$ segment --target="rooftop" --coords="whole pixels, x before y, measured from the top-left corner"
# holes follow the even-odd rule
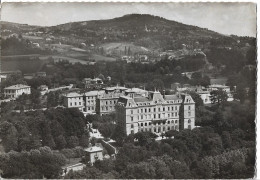
[[[138,102],[146,102],[151,101],[151,100],[145,97],[138,97],[133,99],[135,100],[133,101]]]
[[[165,95],[164,99],[167,100],[177,100],[182,99],[176,95]]]
[[[100,95],[106,93],[102,90],[100,91],[90,91],[85,93],[85,96],[95,96]]]
[[[228,88],[230,86],[227,86],[219,84],[212,84],[214,85],[209,85],[210,88]]]
[[[30,88],[30,86],[21,84],[17,84],[17,85],[10,86],[3,89],[12,90],[17,90],[25,88]]]
[[[83,95],[80,94],[75,92],[71,92],[65,95],[67,97],[79,97]]]
[[[102,151],[104,150],[100,147],[94,146],[93,147],[85,148],[84,151],[89,152],[97,152]]]

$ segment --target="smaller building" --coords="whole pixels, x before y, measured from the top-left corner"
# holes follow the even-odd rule
[[[18,97],[23,94],[31,94],[31,90],[30,86],[25,85],[21,84],[16,84],[18,85],[15,85],[4,88],[4,96],[7,97],[16,99]]]
[[[92,78],[84,78],[83,81],[84,85],[85,83],[85,88],[101,88],[104,83],[103,83],[102,79],[98,78],[90,79]]]
[[[210,92],[206,90],[204,91],[205,90],[201,90],[196,92],[200,97],[202,100],[204,104],[210,104],[211,102],[210,96],[211,98]]]
[[[79,94],[75,92],[71,92],[65,95],[64,96],[64,106],[68,108],[77,108],[81,111],[83,111],[84,104],[83,103],[83,95]]]
[[[106,79],[108,80],[106,81],[111,81],[111,77],[109,76],[108,75]]]
[[[41,85],[37,88],[41,91],[48,91],[48,86],[46,85]]]
[[[6,80],[7,79],[7,75],[0,75],[0,83]]]
[[[86,155],[85,155],[87,162],[90,162],[88,163],[92,164],[96,161],[99,160],[103,160],[103,149],[102,147],[94,146],[93,147],[89,147],[85,149],[84,150]]]
[[[211,84],[208,88],[210,92],[216,90],[220,90],[225,91],[228,97],[227,101],[232,101],[234,100],[233,95],[230,89],[230,86],[223,85],[217,84],[213,84],[212,86]]]

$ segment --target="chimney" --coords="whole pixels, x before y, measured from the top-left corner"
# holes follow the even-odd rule
[[[165,98],[165,90],[163,90],[163,98]]]

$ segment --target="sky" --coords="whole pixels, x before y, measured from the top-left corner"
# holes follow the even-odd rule
[[[122,16],[128,14],[136,13],[141,14],[149,14],[163,17],[167,19],[177,21],[185,24],[194,25],[228,35],[232,34],[242,36],[249,36],[256,37],[256,5],[252,3],[174,3],[122,3],[118,2],[114,3],[102,2],[97,3],[91,2],[74,2],[66,3],[62,2],[56,3],[25,3],[2,3],[1,20],[6,21],[27,24],[31,25],[50,26],[67,23],[67,22],[84,21],[92,20],[109,19]]]

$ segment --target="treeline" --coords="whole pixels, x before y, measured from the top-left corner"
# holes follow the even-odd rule
[[[237,73],[246,65],[256,65],[256,47],[254,46],[250,46],[252,47],[248,47],[248,50],[236,49],[215,48],[211,48],[206,54],[208,59],[212,64],[218,68],[223,65],[225,66],[222,73],[229,75],[236,73]],[[242,52],[244,51],[245,53]]]
[[[69,172],[65,178],[119,178],[144,179],[148,178],[153,179],[171,178],[180,179],[201,179],[224,178],[228,179],[245,178],[251,178],[254,176],[255,156],[255,125],[254,121],[255,117],[254,109],[254,105],[246,104],[241,104],[237,102],[231,103],[226,102],[221,104],[206,108],[201,104],[196,110],[196,115],[198,112],[198,117],[196,117],[196,125],[202,126],[191,130],[184,130],[179,132],[172,130],[165,133],[166,139],[159,141],[155,141],[156,135],[149,132],[141,132],[126,137],[118,133],[117,129],[115,129],[116,138],[119,148],[119,152],[116,157],[116,160],[105,160],[101,162],[96,162],[93,167],[86,166],[83,171],[75,172]],[[136,143],[135,139],[139,140]]]
[[[39,149],[35,149],[28,151],[22,151],[21,153],[13,151],[4,154],[0,154],[0,173],[4,178],[21,179],[38,179],[47,178],[49,179],[58,178],[62,172],[61,168],[65,163],[66,159],[63,155],[57,152],[52,151],[49,147],[40,147]]]
[[[52,54],[52,52],[51,51],[43,50],[39,48],[34,48],[32,44],[28,39],[24,39],[20,34],[18,37],[10,37],[6,39],[2,39],[1,42],[2,51],[1,51],[3,56],[14,55],[18,55],[35,54]]]
[[[163,60],[154,64],[129,63],[123,62],[107,62],[105,63],[99,62],[93,65],[71,64],[67,62],[60,62],[56,63],[51,66],[44,65],[41,71],[45,71],[49,77],[47,78],[35,78],[32,80],[28,80],[28,84],[30,84],[35,87],[44,84],[50,84],[63,85],[74,84],[80,88],[84,88],[84,84],[82,83],[82,79],[87,78],[92,78],[97,77],[101,74],[105,77],[110,76],[112,79],[111,84],[114,85],[118,84],[125,85],[130,87],[134,86],[136,87],[144,85],[150,89],[154,89],[155,85],[154,85],[153,81],[157,79],[161,79],[163,83],[163,87],[170,88],[171,83],[175,82],[188,83],[193,83],[187,78],[181,75],[181,72],[186,71],[198,70],[198,69],[202,68],[205,63],[204,60],[187,59],[178,61]]]
[[[47,146],[53,149],[73,148],[80,145],[84,147],[88,146],[88,137],[89,139],[88,129],[85,128],[86,120],[82,113],[77,109],[71,109],[58,108],[54,109],[49,109],[45,111],[34,111],[23,113],[15,113],[7,112],[2,115],[0,123],[0,135],[5,152],[8,152],[12,150],[18,151],[20,152],[26,150],[36,149],[43,146]]]

